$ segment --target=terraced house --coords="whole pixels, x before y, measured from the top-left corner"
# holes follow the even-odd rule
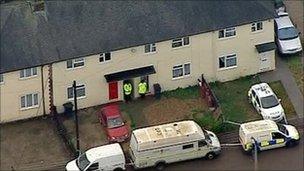
[[[77,90],[78,106],[83,108],[116,101],[124,100],[122,85],[124,80],[130,80],[136,89],[141,78],[145,78],[149,85],[149,91],[153,94],[153,85],[158,83],[164,91],[197,84],[197,80],[202,73],[208,81],[228,81],[244,76],[275,69],[274,46],[274,26],[272,4],[268,1],[123,1],[97,1],[77,2],[45,1],[43,8],[35,8],[35,4],[31,4],[23,2],[1,4],[1,75],[0,79],[1,97],[1,122],[6,122],[49,114],[51,105],[55,105],[59,112],[63,111],[63,104],[73,99],[72,83],[75,79],[79,86]],[[133,98],[138,97],[137,91],[134,91]]]

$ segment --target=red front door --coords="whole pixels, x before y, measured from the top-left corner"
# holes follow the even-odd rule
[[[110,82],[109,85],[109,100],[116,99],[118,98],[118,83],[116,82]]]

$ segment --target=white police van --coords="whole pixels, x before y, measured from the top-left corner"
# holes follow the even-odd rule
[[[300,137],[298,132],[294,126],[290,125],[280,124],[270,120],[258,120],[260,121],[256,121],[245,123],[240,125],[239,132],[239,140],[245,152],[250,153],[254,148],[254,144],[257,144],[257,148],[259,152],[260,151],[276,148],[282,147],[284,146],[291,147],[297,144],[298,144]]]
[[[262,115],[263,119],[269,119],[278,122],[283,120],[285,116],[284,110],[281,104],[280,103],[281,100],[277,98],[277,97],[270,87],[267,83],[259,83],[261,84],[256,84],[252,86],[248,92],[248,95],[249,101],[254,107],[258,113]]]

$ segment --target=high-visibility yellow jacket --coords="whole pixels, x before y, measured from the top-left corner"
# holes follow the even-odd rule
[[[130,83],[126,83],[125,85],[124,83],[124,87],[123,85],[125,95],[130,95],[132,91],[132,84]]]
[[[138,93],[141,94],[145,94],[147,90],[147,83],[145,82],[140,82],[138,86]]]

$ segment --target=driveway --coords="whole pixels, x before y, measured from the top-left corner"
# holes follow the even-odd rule
[[[260,80],[263,82],[271,82],[280,80],[282,83],[295,109],[298,116],[301,117],[303,116],[303,106],[304,102],[303,100],[303,96],[299,88],[298,87],[296,82],[286,63],[278,56],[280,55],[276,55],[276,69],[273,71],[268,72],[260,74]]]
[[[300,37],[301,37],[303,43],[304,39],[304,23],[303,25],[304,17],[303,12],[304,1],[302,0],[285,0],[285,3],[287,11],[289,14],[293,22],[297,28],[301,33]]]
[[[1,143],[1,157],[0,170],[11,170],[12,167],[17,170],[22,170],[26,169],[31,170],[34,168],[43,167],[48,167],[51,165],[55,165],[59,163],[64,163],[70,159],[69,154],[66,150],[58,136],[54,130],[52,123],[50,119],[36,119],[34,120],[22,121],[11,123],[1,125],[0,135]]]

